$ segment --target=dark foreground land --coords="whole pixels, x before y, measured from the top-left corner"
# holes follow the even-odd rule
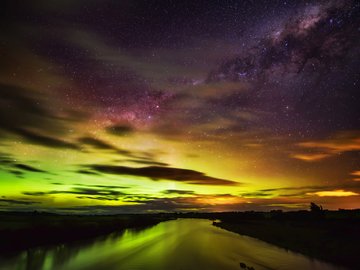
[[[76,215],[60,215],[44,213],[12,213],[0,212],[0,255],[4,255],[39,246],[56,245],[62,243],[85,241],[95,237],[121,231],[128,228],[139,229],[157,224],[163,221],[179,218],[202,218],[214,220],[213,224],[221,228],[244,235],[250,236],[293,251],[318,259],[353,269],[360,269],[359,245],[360,241],[360,210],[322,211],[314,212],[308,211],[286,212],[277,211],[265,212],[234,212],[212,213],[179,213],[157,214],[137,214],[80,216]]]
[[[283,213],[279,212],[267,213],[259,213],[253,212],[223,215],[218,222],[213,222],[214,225],[224,229],[244,235],[250,236],[287,249],[293,251],[298,252],[311,257],[353,269],[360,269],[359,245],[360,245],[360,211],[331,212],[329,211],[318,215],[305,211],[303,212],[297,212]]]
[[[4,255],[13,253],[30,248],[47,245],[53,245],[75,241],[87,240],[97,236],[105,235],[114,232],[119,232],[125,229],[129,228],[138,229],[151,226],[163,221],[170,219],[170,217],[165,217],[161,215],[138,215],[134,214],[114,215],[95,215],[91,216],[79,215],[59,215],[55,214],[30,212],[26,213],[2,212],[0,215],[0,254]]]

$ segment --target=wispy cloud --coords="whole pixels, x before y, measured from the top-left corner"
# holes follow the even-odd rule
[[[355,171],[350,174],[355,177],[352,179],[355,181],[360,181],[360,171]]]
[[[28,200],[13,199],[9,199],[9,198],[2,196],[4,197],[0,198],[0,204],[4,204],[2,203],[13,205],[29,205],[38,204],[39,202]]]
[[[18,169],[27,171],[32,172],[42,173],[46,173],[46,171],[39,169],[29,165],[23,164],[17,164],[14,166]]]
[[[345,152],[356,151],[360,151],[360,133],[357,131],[349,131],[347,132],[342,132],[337,134],[332,138],[322,139],[324,140],[310,141],[303,142],[296,144],[300,148],[298,153],[294,153],[290,154],[291,157],[297,159],[310,162],[323,160],[323,159],[327,158],[341,154]]]
[[[166,194],[184,194],[191,195],[195,194],[195,192],[191,190],[185,190],[171,189],[167,189],[169,190],[164,190],[163,193]]]
[[[50,195],[63,194],[67,194],[82,195],[77,197],[77,198],[81,199],[85,198],[89,199],[102,200],[119,200],[119,198],[124,196],[127,194],[117,188],[119,187],[109,186],[110,187],[98,185],[96,186],[92,186],[74,187],[70,189],[64,190],[58,190],[44,191],[46,192],[40,191],[24,191],[22,195],[32,196],[36,196],[40,197]]]
[[[134,131],[134,130],[131,126],[127,125],[121,125],[117,124],[119,125],[113,125],[106,128],[108,129],[106,129],[108,133],[113,135],[120,136],[124,136],[132,134]]]
[[[127,155],[131,156],[131,152],[126,150],[120,149],[119,148],[108,143],[103,140],[91,137],[81,137],[83,138],[79,138],[78,140],[81,145],[87,145],[92,147],[96,149],[102,150],[106,150],[113,151],[116,153],[122,154],[123,155]]]
[[[355,196],[360,195],[360,194],[352,191],[347,191],[339,189],[339,190],[324,191],[320,191],[312,193],[305,193],[308,195],[315,195],[321,197],[342,197]]]
[[[307,154],[303,153],[301,154],[291,154],[290,156],[293,158],[301,160],[310,162],[322,160],[323,159],[331,156],[331,154],[323,153],[314,154],[310,153]]]
[[[33,166],[14,158],[13,156],[8,154],[0,153],[0,170],[6,171],[20,178],[23,177],[24,173],[50,173],[44,170]]]

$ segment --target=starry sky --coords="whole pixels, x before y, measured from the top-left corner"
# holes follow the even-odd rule
[[[307,209],[310,202],[315,202],[327,209],[360,208],[360,75],[360,2],[349,0],[309,1],[219,0],[215,1],[76,0],[2,1],[0,15],[0,210],[35,210],[68,213],[113,213],[179,211],[233,211],[281,209],[286,210]]]

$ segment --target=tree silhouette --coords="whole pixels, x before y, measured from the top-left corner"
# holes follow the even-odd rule
[[[320,206],[316,204],[313,202],[311,202],[310,205],[310,211],[316,213],[322,212],[323,210],[322,206],[320,204]]]

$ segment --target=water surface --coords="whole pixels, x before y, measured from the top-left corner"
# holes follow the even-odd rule
[[[250,237],[240,235],[212,226],[211,221],[199,219],[180,219],[160,223],[152,227],[142,230],[126,230],[121,234],[113,234],[106,237],[98,238],[88,243],[76,244],[66,244],[29,250],[9,259],[0,261],[0,269],[13,270],[11,269],[22,270],[61,269],[65,270],[80,269],[99,269],[110,270],[114,269],[129,270],[165,270],[218,269],[225,270],[240,269],[240,261],[257,270],[268,269],[283,269],[332,270],[341,268],[289,251]]]

